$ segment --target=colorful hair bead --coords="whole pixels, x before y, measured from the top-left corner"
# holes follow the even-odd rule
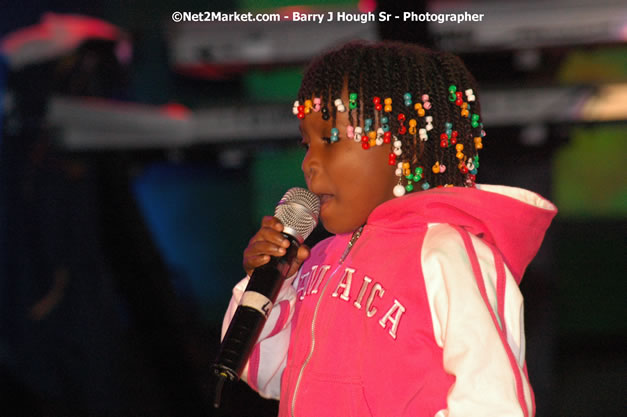
[[[336,98],[338,99],[335,99],[334,104],[339,112],[345,112],[346,110],[346,109],[341,99],[340,98]]]
[[[402,142],[395,137],[394,136],[394,140],[393,145],[394,147],[392,152],[398,157],[402,154]]]
[[[388,97],[389,98],[385,98],[384,102],[385,106],[384,107],[384,111],[390,113],[388,112],[392,112],[392,99]]]
[[[420,130],[419,128],[419,137],[422,142],[423,140],[423,142],[428,140],[427,130],[425,128],[421,128]]]
[[[433,125],[432,123],[433,119],[432,116],[426,116],[425,119],[426,123],[427,123],[425,127],[426,131],[429,131],[433,129]]]
[[[384,130],[383,139],[384,143],[387,144],[391,143],[391,141],[392,135],[390,131],[385,132]]]
[[[464,147],[463,144],[459,143],[461,144],[457,144],[455,148],[456,148],[457,154],[456,152],[456,157],[461,160],[462,159],[464,158],[464,153],[463,155],[462,151]]]
[[[428,190],[430,188],[430,184],[429,183],[425,181],[426,182],[423,182],[422,186],[421,186],[424,191]]]
[[[363,129],[359,126],[357,126],[356,128],[355,126],[354,137],[355,138],[353,138],[355,142],[360,142],[363,133]]]
[[[467,89],[466,91],[465,89],[465,94],[469,102],[474,102],[475,100],[475,98],[474,93],[472,89]]]
[[[339,129],[338,129],[334,127],[334,128],[331,129],[331,135],[330,139],[331,143],[334,143],[338,141],[339,139]]]
[[[298,108],[299,104],[300,105],[298,100],[296,100],[295,102],[294,100],[293,108],[292,110],[294,115],[297,115],[299,113]]]
[[[321,99],[319,98],[314,98],[313,102],[314,106],[313,110],[315,111],[313,112],[319,112],[321,109]]]
[[[363,135],[361,136],[362,148],[366,150],[370,148],[369,143],[369,139],[367,135]]]
[[[308,100],[310,99],[306,100],[304,104],[305,108],[304,110],[305,114],[309,114],[312,110],[313,108],[313,104],[312,100]]]
[[[375,146],[376,144],[377,134],[378,133],[373,130],[372,130],[365,135],[368,136],[368,146],[371,148]]]
[[[357,93],[350,93],[349,96],[349,108],[351,109],[355,109],[357,106],[356,99],[357,101]]]
[[[469,158],[466,162],[466,166],[468,169],[470,174],[475,175],[477,174],[477,170],[472,160],[470,159]]]
[[[432,168],[432,172],[435,174],[441,173],[440,172],[440,165],[438,161],[436,161]]]
[[[411,93],[407,92],[404,95],[404,100],[405,106],[410,107],[412,103],[412,97]]]
[[[372,126],[372,119],[368,118],[364,120],[364,128],[365,132],[369,132],[371,130]]]
[[[417,132],[417,121],[414,119],[410,119],[409,122],[409,133],[413,135],[415,135]]]
[[[384,138],[383,140],[384,133],[385,133],[381,127],[379,127],[376,132],[376,145],[379,146],[383,145],[384,143]]]
[[[423,102],[423,106],[425,110],[427,110],[431,109],[431,104],[429,100],[429,96],[427,94],[423,94],[421,98]]]
[[[373,102],[375,106],[375,110],[380,111],[384,108],[383,107],[381,103],[381,99],[377,96],[376,95],[373,99]]]
[[[425,116],[425,111],[421,103],[417,103],[413,106],[416,111],[419,117],[421,117]]]
[[[480,137],[475,137],[474,139],[475,149],[477,149],[478,150],[483,148],[482,142],[482,138]]]
[[[350,125],[346,127],[347,138],[351,139],[355,138],[354,137],[355,128],[352,126]]]
[[[457,88],[455,85],[450,85],[448,89],[449,93],[449,98],[448,96],[449,101],[454,102],[457,98],[456,94]]]
[[[397,118],[399,122],[399,126],[400,124],[398,131],[399,134],[404,135],[406,132],[407,134],[407,129],[405,125],[404,126],[404,122],[406,118],[404,114],[403,113],[399,113]]]
[[[403,187],[400,183],[394,187],[393,192],[396,198],[397,197],[402,197],[405,193],[405,187]]]
[[[461,106],[463,103],[462,93],[460,92],[456,92],[455,95],[456,96],[455,103],[457,106]]]
[[[304,119],[305,115],[304,109],[304,105],[299,105],[297,108],[298,111],[297,116],[300,119]]]
[[[414,175],[412,179],[415,182],[420,182],[418,181],[422,180],[423,174],[423,167],[421,166],[417,167],[415,169]]]
[[[402,162],[398,162],[397,165],[397,167],[395,171],[395,175],[399,177],[403,176],[402,175],[403,168],[403,164]],[[394,159],[395,158],[397,157],[392,153],[389,155],[394,155]]]
[[[384,132],[388,132],[390,129],[389,125],[389,121],[388,117],[384,116],[383,118],[382,116],[380,120],[381,124],[382,129],[383,127]]]
[[[410,174],[410,163],[406,161],[402,163],[403,173],[405,176]]]
[[[477,114],[472,114],[471,119],[471,125],[474,129],[475,128],[479,127],[479,115]]]

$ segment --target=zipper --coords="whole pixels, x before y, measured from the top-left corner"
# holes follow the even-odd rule
[[[303,375],[304,370],[313,355],[315,344],[315,324],[320,304],[326,289],[329,283],[344,261],[352,248],[361,235],[364,226],[362,226],[354,232],[348,244],[339,260],[338,264],[325,283],[321,291],[314,310],[311,327],[311,344],[309,353],[299,372],[299,373],[292,398],[291,407],[291,416],[295,417],[295,404],[299,386]]]

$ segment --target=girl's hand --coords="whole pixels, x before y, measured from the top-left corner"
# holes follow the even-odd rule
[[[286,248],[289,247],[289,241],[280,233],[283,229],[283,225],[277,218],[270,216],[265,216],[262,221],[260,230],[252,237],[243,255],[243,266],[248,276],[252,275],[254,269],[267,263],[270,261],[270,256],[280,257],[286,253]],[[288,277],[295,273],[309,256],[310,252],[309,248],[303,244],[298,249],[296,258],[288,271]]]

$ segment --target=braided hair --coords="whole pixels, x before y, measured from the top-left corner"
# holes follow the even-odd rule
[[[403,177],[425,188],[441,186],[474,186],[478,164],[478,149],[482,148],[481,139],[484,134],[480,120],[480,104],[478,99],[464,94],[468,89],[472,89],[472,95],[477,94],[476,82],[461,60],[452,54],[430,50],[416,45],[389,41],[374,43],[355,41],[330,51],[313,60],[306,70],[298,94],[299,103],[319,96],[335,127],[336,109],[333,103],[346,87],[349,93],[357,93],[357,107],[348,111],[349,121],[352,126],[364,126],[365,119],[372,119],[376,126],[381,126],[380,117],[388,117],[390,130],[394,136],[393,142],[400,139],[402,153],[399,162],[409,163],[410,176],[403,168]],[[376,111],[373,97],[379,97],[382,105],[385,98],[392,98],[392,112]],[[424,106],[422,98],[426,94],[431,106],[421,117],[413,105],[420,103]],[[427,140],[420,140],[419,129],[427,130]],[[422,167],[422,176],[411,177],[417,167]],[[410,119],[416,120],[416,130],[408,128]],[[405,93],[411,93],[411,103],[405,104]],[[401,122],[398,116],[402,113],[406,119]],[[426,116],[432,116],[430,127]],[[462,115],[463,108],[470,110]]]

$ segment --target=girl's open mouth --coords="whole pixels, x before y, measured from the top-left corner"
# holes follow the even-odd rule
[[[334,196],[330,194],[321,194],[319,195],[320,199],[320,204],[321,208],[327,204]]]

